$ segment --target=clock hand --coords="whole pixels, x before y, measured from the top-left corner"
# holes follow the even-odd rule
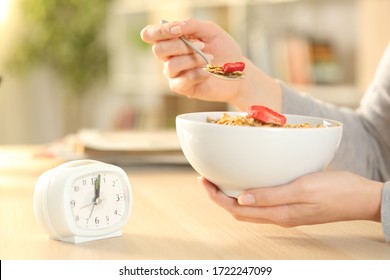
[[[92,203],[85,205],[79,208],[80,209],[82,209],[96,204],[97,203],[93,202]]]
[[[100,198],[100,190],[101,176],[100,173],[94,183],[95,191],[95,195],[93,203],[87,205],[81,208],[83,208],[92,205],[92,208],[89,215],[88,220],[89,221],[93,213],[95,206],[96,206],[100,204],[102,200]]]
[[[93,199],[92,203],[90,203],[81,207],[80,208],[80,209],[88,207],[92,205],[93,206],[91,210],[90,216],[90,218],[94,209],[95,205],[99,205],[102,201],[102,199],[100,199],[100,189],[101,179],[101,175],[99,174],[94,183],[94,189],[95,195]]]
[[[89,215],[88,220],[88,222],[93,213],[95,206],[99,204],[100,202],[99,198],[100,196],[100,187],[101,175],[99,174],[94,183],[94,187],[95,195],[92,205],[92,208]],[[86,206],[90,206],[92,204],[90,204]]]
[[[95,189],[95,192],[94,203],[98,203],[97,202],[100,197],[100,190],[101,180],[101,176],[100,173],[95,181],[94,185]]]
[[[101,198],[97,199],[95,199],[97,200],[93,202],[86,205],[80,207],[79,209],[81,209],[94,205],[99,205],[102,201],[103,203],[104,199],[99,199]]]
[[[102,200],[100,198],[100,188],[101,176],[100,173],[94,182],[94,198],[92,199],[92,203],[90,203],[79,208],[80,209],[82,209],[88,207],[92,205],[94,206],[100,204],[100,203]],[[92,213],[94,207],[93,206],[91,213]]]
[[[90,218],[91,218],[93,212],[96,204],[94,203],[93,202],[92,208],[89,215],[88,219],[88,223],[87,221],[88,224]]]

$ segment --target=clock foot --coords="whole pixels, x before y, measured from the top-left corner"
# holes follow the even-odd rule
[[[90,237],[92,236],[87,237],[81,236],[62,237],[55,237],[54,239],[71,243],[78,244],[92,241],[110,238],[117,237],[121,236],[122,234],[121,230],[108,234],[99,236]]]

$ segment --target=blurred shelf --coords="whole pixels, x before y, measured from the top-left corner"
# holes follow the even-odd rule
[[[356,44],[359,33],[357,22],[359,13],[359,0],[301,0],[297,1],[265,0],[184,1],[170,0],[160,2],[145,0],[118,0],[113,3],[108,19],[109,49],[110,60],[109,81],[116,92],[136,94],[165,94],[169,91],[166,81],[161,79],[161,65],[150,59],[150,49],[140,43],[139,34],[140,29],[148,24],[157,22],[163,18],[170,20],[192,17],[214,21],[227,30],[239,43],[245,54],[261,68],[270,75],[287,82],[296,83],[339,85],[347,85],[356,83]]]

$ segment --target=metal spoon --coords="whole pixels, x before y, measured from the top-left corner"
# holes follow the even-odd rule
[[[180,36],[179,39],[192,49],[203,58],[206,62],[208,66],[214,66],[208,56],[199,49],[190,41],[183,36]],[[232,76],[221,74],[210,72],[205,66],[204,70],[213,76],[221,79],[228,80],[238,80],[243,79],[246,77],[244,75],[236,76]],[[161,20],[161,23],[167,23],[169,22],[165,20]]]

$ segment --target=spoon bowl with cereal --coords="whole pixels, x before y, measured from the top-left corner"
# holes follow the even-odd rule
[[[243,71],[245,67],[245,62],[228,62],[221,66],[213,65],[209,57],[197,47],[189,40],[183,36],[178,38],[182,41],[205,60],[206,65],[203,69],[211,75],[218,78],[231,81],[244,79],[245,75]],[[165,20],[161,20],[161,23],[169,23]]]

